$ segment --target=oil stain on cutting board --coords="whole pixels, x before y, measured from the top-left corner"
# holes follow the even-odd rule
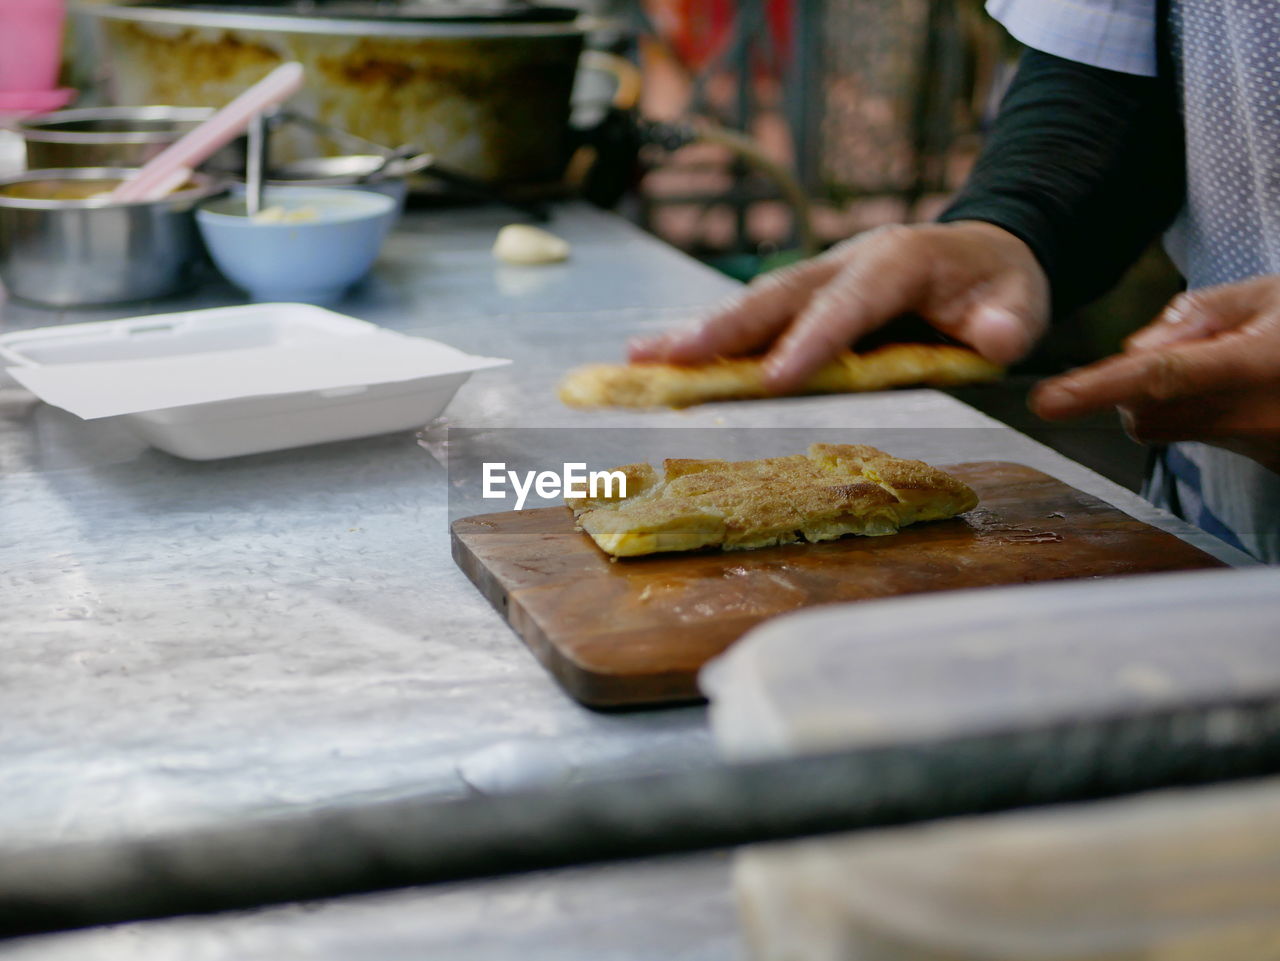
[[[452,525],[453,558],[572,696],[596,708],[638,707],[698,700],[696,672],[753,626],[778,614],[813,605],[880,598],[931,591],[1225,566],[1210,555],[1044,473],[1014,463],[980,462],[944,468],[972,486],[982,500],[978,509],[954,519],[915,525],[888,537],[849,537],[826,543],[789,545],[752,551],[667,554],[612,561],[575,524],[567,507],[488,514],[460,519]]]

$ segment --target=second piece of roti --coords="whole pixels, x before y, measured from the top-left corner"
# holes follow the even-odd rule
[[[760,358],[724,358],[705,365],[683,366],[661,363],[588,365],[569,372],[559,385],[559,397],[567,406],[583,408],[608,407],[683,407],[717,401],[768,397]],[[847,350],[814,374],[798,393],[831,393],[872,391],[912,385],[953,386],[994,381],[1002,377],[1003,369],[970,350],[956,345],[890,344],[860,355]]]
[[[899,459],[867,445],[812,444],[807,454],[737,462],[717,460],[666,460],[664,478],[647,463],[617,468],[627,477],[626,496],[566,498],[580,526],[607,554],[622,557],[714,547],[727,550],[756,548],[797,542],[830,540],[849,534],[886,535],[914,522],[949,518],[977,506],[978,498],[965,483],[920,461]]]

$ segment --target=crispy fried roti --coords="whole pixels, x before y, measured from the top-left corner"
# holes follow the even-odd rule
[[[685,366],[658,363],[589,365],[572,370],[561,382],[558,395],[565,405],[582,408],[613,407],[685,407],[707,402],[768,397],[760,358],[721,359],[705,365]],[[864,392],[912,385],[953,386],[994,381],[1003,376],[1003,370],[965,347],[927,344],[891,344],[860,355],[846,350],[811,377],[798,393]]]
[[[911,523],[949,518],[977,506],[978,498],[965,483],[920,461],[899,459],[867,445],[812,444],[807,454],[736,462],[688,459],[666,460],[662,477],[647,463],[616,468],[627,476],[627,496],[565,499],[581,527],[606,553],[619,557],[717,547],[726,550],[750,549],[804,541],[813,542],[835,539],[849,534],[888,535]]]

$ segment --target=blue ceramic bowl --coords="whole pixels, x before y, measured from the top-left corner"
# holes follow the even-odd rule
[[[326,304],[339,300],[348,288],[369,272],[397,215],[397,203],[390,197],[376,193],[335,188],[275,187],[265,190],[263,209],[282,207],[288,213],[303,211],[308,219],[266,222],[246,216],[243,196],[225,197],[204,205],[196,211],[196,221],[214,263],[230,281],[248,293],[253,300],[268,302],[284,301]]]

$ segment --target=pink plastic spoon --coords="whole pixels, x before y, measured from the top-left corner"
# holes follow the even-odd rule
[[[215,152],[245,131],[254,116],[286,100],[302,88],[305,71],[300,63],[289,62],[280,66],[144,165],[134,176],[118,185],[108,196],[112,202],[142,202],[159,200],[183,184],[197,166]]]

